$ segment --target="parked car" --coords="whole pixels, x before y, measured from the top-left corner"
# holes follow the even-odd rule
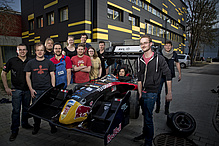
[[[211,60],[214,62],[219,62],[219,56],[214,58]]]
[[[185,68],[189,66],[191,66],[191,60],[189,55],[183,54],[178,54],[178,57],[180,65],[181,68]]]

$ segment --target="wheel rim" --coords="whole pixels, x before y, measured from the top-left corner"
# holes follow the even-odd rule
[[[194,123],[192,121],[188,116],[184,115],[179,115],[174,119],[176,120],[174,120],[177,127],[181,129],[190,129],[188,128],[192,127],[192,123]]]

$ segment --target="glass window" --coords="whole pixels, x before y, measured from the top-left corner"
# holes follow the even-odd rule
[[[129,15],[129,21],[131,21],[131,24],[134,26],[138,26],[139,28],[140,24],[140,18],[137,16],[130,14]]]
[[[47,16],[48,21],[48,25],[50,25],[54,24],[54,12],[50,12],[52,13],[48,13]]]
[[[170,40],[170,32],[168,30],[166,33],[166,38]]]
[[[68,7],[63,7],[65,8],[61,8],[60,11],[60,22],[62,22],[68,20]]]
[[[145,2],[144,7],[145,8],[143,9],[148,10],[148,6]]]
[[[160,37],[164,38],[164,30],[162,29],[160,29]]]
[[[152,34],[152,25],[151,24],[147,24],[147,32],[148,34]]]
[[[37,27],[39,28],[42,28],[43,26],[43,16],[37,18],[37,25],[38,23]]]
[[[140,0],[138,0],[138,3],[139,7],[142,7],[143,2]]]
[[[123,11],[119,9],[108,5],[107,16],[107,18],[119,21],[123,21]]]
[[[160,34],[160,29],[161,28],[157,27],[157,35],[159,38]]]
[[[33,30],[34,28],[34,20],[30,20],[29,22],[29,26],[30,30]]]
[[[136,0],[132,0],[132,3],[136,4]]]
[[[155,35],[156,37],[157,33],[156,28],[158,27],[154,26],[153,25],[153,30],[152,35]]]
[[[150,6],[148,6],[148,11],[152,13],[152,7]]]
[[[156,9],[152,8],[153,14],[156,15]]]

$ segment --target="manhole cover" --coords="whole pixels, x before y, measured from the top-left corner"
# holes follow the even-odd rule
[[[171,134],[160,134],[156,136],[153,141],[154,141],[154,145],[157,146],[197,146],[194,142],[186,138],[180,137],[175,136]]]

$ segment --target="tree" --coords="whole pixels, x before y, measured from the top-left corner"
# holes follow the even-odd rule
[[[194,61],[195,57],[193,57],[197,54],[195,54],[200,44],[200,43],[205,44],[212,45],[215,40],[214,38],[216,37],[215,34],[216,29],[213,28],[213,27],[217,22],[218,24],[217,16],[216,5],[218,2],[218,0],[186,0],[186,3],[188,7],[187,20],[187,31],[189,39],[189,54],[192,59],[192,64]]]

